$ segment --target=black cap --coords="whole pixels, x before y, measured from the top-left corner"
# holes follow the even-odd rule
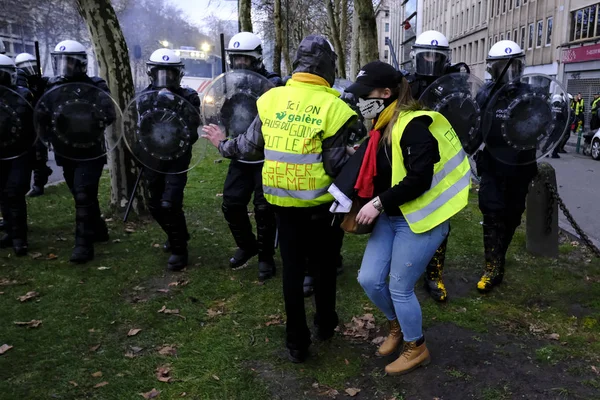
[[[393,89],[399,84],[404,76],[402,72],[398,71],[388,63],[378,61],[374,61],[363,66],[357,75],[356,82],[347,88],[345,91],[353,94],[357,97],[363,97],[367,95],[375,89],[382,88],[388,88]]]

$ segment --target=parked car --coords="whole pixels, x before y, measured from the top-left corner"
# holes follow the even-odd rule
[[[591,157],[596,160],[600,160],[600,129],[599,128],[592,138],[591,143],[591,147],[590,154],[591,152]]]

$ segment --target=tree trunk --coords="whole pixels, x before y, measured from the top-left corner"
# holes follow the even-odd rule
[[[283,29],[281,15],[281,0],[274,0],[274,15],[275,35],[275,39],[273,59],[273,70],[276,74],[281,75],[281,60],[283,40]]]
[[[355,79],[361,67],[360,62],[360,30],[359,26],[360,24],[358,14],[354,8],[352,19],[352,30],[351,51],[351,55],[350,70],[351,80]]]
[[[377,29],[372,0],[354,0],[355,13],[358,13],[359,25],[360,53],[360,62],[361,66],[379,59],[377,37]]]
[[[249,32],[253,31],[252,27],[251,14],[251,4],[252,4],[251,0],[238,0],[238,7],[239,27],[240,31]]]
[[[89,32],[93,42],[102,78],[106,80],[112,96],[117,102],[122,110],[126,109],[134,95],[134,88],[127,45],[121,30],[118,19],[111,4],[110,0],[77,0],[78,9],[87,24]],[[108,162],[111,180],[111,207],[114,212],[119,212],[125,209],[138,174],[139,170],[135,161],[122,139],[116,149],[109,153]],[[144,190],[139,190],[134,198],[132,210],[139,214],[145,210],[144,197]],[[118,122],[109,129],[122,129]],[[124,126],[125,130],[134,128],[130,126]]]
[[[285,33],[283,36],[283,54],[284,54],[283,58],[285,63],[286,69],[286,73],[291,76],[292,70],[292,63],[290,55],[290,50],[289,45],[291,33],[290,30],[290,15],[289,0],[285,0],[286,18]]]
[[[331,0],[325,0],[325,4],[327,11],[330,27],[332,33],[333,45],[337,55],[337,76],[345,78],[346,77],[345,64],[345,58],[344,49],[341,42],[340,37],[340,15],[334,11],[334,6]],[[338,5],[340,0],[335,0]],[[339,5],[337,9],[339,12]]]
[[[348,0],[338,0],[341,10],[341,17],[340,21],[339,38],[341,44],[342,44],[344,51],[344,58],[343,62],[344,68],[344,72],[346,72],[346,64],[348,56],[347,51],[347,46],[346,46],[348,35]],[[341,77],[347,78],[347,73]]]

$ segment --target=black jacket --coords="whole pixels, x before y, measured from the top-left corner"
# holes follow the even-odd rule
[[[32,106],[33,100],[33,95],[27,88],[20,86],[6,86],[11,92],[2,90],[3,100],[15,114],[4,113],[0,117],[3,130],[12,133],[8,137],[3,135],[2,140],[10,140],[1,144],[1,150],[0,159],[8,158],[12,158],[32,151],[36,136],[33,123],[33,110]],[[4,125],[14,125],[11,127]],[[0,88],[5,88],[1,85]]]

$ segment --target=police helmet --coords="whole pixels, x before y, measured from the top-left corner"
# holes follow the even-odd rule
[[[156,88],[165,88],[174,89],[180,87],[180,83],[183,76],[185,68],[179,56],[174,50],[162,48],[153,52],[146,63],[147,67],[147,73],[150,79],[152,85]]]
[[[81,43],[71,40],[66,40],[57,44],[53,52],[51,52],[53,67],[55,75],[69,78],[72,77],[82,76],[87,74],[87,65],[88,61],[86,49]]]
[[[438,31],[431,30],[422,33],[416,39],[412,47],[411,54],[416,75],[437,77],[443,75],[445,68],[450,62],[450,50],[448,41],[446,37]]]
[[[502,82],[506,83],[522,77],[525,65],[525,54],[518,44],[509,40],[503,40],[494,44],[491,48],[486,59],[487,65],[487,71],[495,82],[500,78]],[[509,67],[504,76],[500,76],[506,65],[512,59]]]

